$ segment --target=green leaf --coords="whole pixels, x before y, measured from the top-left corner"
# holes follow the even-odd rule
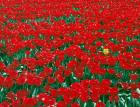
[[[44,105],[44,103],[39,101],[38,102],[34,107],[40,107]]]
[[[86,106],[84,107],[94,107],[94,104],[92,100],[90,100],[86,102]]]
[[[56,102],[63,101],[63,97],[62,96],[58,96],[56,99]]]
[[[73,72],[70,76],[65,79],[65,84],[66,82],[67,86],[69,86],[73,83],[75,82],[79,82],[79,81],[75,76]]]
[[[73,58],[66,55],[65,54],[64,59],[61,63],[61,65],[66,67],[66,66]]]
[[[37,74],[38,74],[44,70],[45,69],[41,66],[37,66],[35,70]]]
[[[52,35],[51,37],[50,35],[50,39],[53,40],[56,38]]]
[[[37,96],[38,92],[38,88],[34,88],[33,92],[32,93],[32,97],[33,97]]]
[[[84,72],[83,79],[91,79],[92,78],[92,74],[87,66],[86,68],[85,66]]]
[[[59,82],[55,82],[49,86],[52,86],[50,87],[57,89],[61,87],[59,86],[61,86]]]
[[[13,59],[14,58],[3,53],[0,53],[0,61],[2,61],[6,66],[12,63]]]
[[[107,102],[109,99],[109,95],[101,95],[100,98],[102,102],[107,103]]]
[[[0,93],[0,103],[4,101],[6,98],[6,94],[7,96],[8,89],[4,88],[1,88]]]
[[[12,20],[11,18],[7,21],[11,23],[16,23],[17,21],[13,19]]]
[[[35,21],[38,22],[43,22],[44,20],[44,18],[36,18]]]
[[[24,58],[25,58],[25,50],[24,49],[20,50],[11,57],[18,59],[19,61]]]

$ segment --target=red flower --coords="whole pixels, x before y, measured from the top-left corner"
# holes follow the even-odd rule
[[[56,89],[50,89],[50,92],[51,96],[55,97],[53,98],[57,97],[58,94]],[[48,92],[47,89],[46,91]]]
[[[22,103],[21,107],[32,107],[36,105],[37,103],[37,99],[35,98],[24,98]]]
[[[6,73],[10,75],[8,76],[13,79],[16,79],[18,76],[18,72],[14,70],[8,68],[8,69],[5,70]]]
[[[12,100],[11,106],[14,107],[20,107],[21,106],[21,102],[18,100],[14,100],[13,102]]]
[[[133,98],[140,98],[140,94],[136,92],[132,91],[134,92],[131,93]]]
[[[130,79],[134,81],[137,80],[139,76],[137,75],[139,74],[130,74]]]
[[[113,75],[114,73],[115,75],[115,70],[114,69],[110,69],[108,70],[109,74]]]
[[[16,93],[16,95],[18,99],[22,99],[28,96],[29,92],[28,91],[24,89],[25,90],[18,90]]]
[[[118,78],[121,78],[122,77],[122,73],[120,73],[116,74],[117,79]]]
[[[100,95],[97,93],[93,93],[92,95],[91,93],[91,98],[93,102],[98,102],[100,98]]]
[[[25,76],[21,76],[17,78],[16,81],[16,82],[18,85],[22,85],[26,83],[27,79],[27,77]]]
[[[48,83],[50,84],[55,82],[55,78],[50,77],[46,78],[48,79]]]
[[[42,84],[42,78],[38,77],[34,77],[33,80],[34,83],[30,85],[34,85],[39,86]]]
[[[77,66],[77,62],[73,60],[71,61],[70,61],[68,65],[67,64],[68,68],[71,68],[75,66],[76,64]]]
[[[123,82],[120,83],[124,89],[129,89],[130,88],[129,83]]]
[[[0,71],[5,69],[6,67],[4,63],[0,62]]]
[[[109,96],[109,100],[112,102],[115,102],[113,101],[118,102],[119,98],[117,95],[113,96],[111,96],[113,95]]]
[[[66,77],[70,75],[71,73],[71,71],[70,70],[66,70],[65,69],[64,74]]]
[[[7,95],[7,98],[13,102],[16,96],[13,92],[9,92]]]
[[[10,103],[7,101],[3,101],[0,105],[0,107],[10,107]]]
[[[57,75],[57,78],[60,83],[62,83],[64,81],[64,77],[61,75]]]
[[[71,107],[79,107],[81,106],[77,103],[73,103],[72,102]]]
[[[67,106],[65,102],[63,101],[57,103],[57,107],[66,107]]]
[[[4,76],[3,78],[0,74],[0,85],[1,87],[4,83]]]
[[[118,88],[116,87],[110,87],[109,91],[110,95],[117,95],[118,93]]]
[[[11,64],[7,67],[12,70],[14,70],[19,66],[19,62],[16,60],[15,60],[11,63],[13,64]]]
[[[105,104],[102,102],[97,102],[96,105],[96,107],[105,107]]]
[[[3,82],[4,87],[9,88],[11,88],[13,85],[14,84],[12,79],[10,77],[6,77],[4,80],[4,84]]]
[[[111,85],[111,81],[109,79],[106,79],[102,80],[101,86],[102,85],[110,86]]]
[[[38,100],[42,102],[46,105],[49,105],[50,106],[55,104],[56,103],[55,99],[51,96],[50,96],[45,93],[42,93],[37,96]]]
[[[66,104],[72,103],[70,102],[72,101],[70,97],[66,95],[63,95],[64,101]]]
[[[100,42],[96,42],[96,46],[99,47],[101,47],[103,43],[99,41]]]
[[[31,74],[28,74],[27,77],[27,83],[30,85],[34,85],[35,84],[34,80],[35,76],[34,78],[35,75]]]
[[[137,84],[135,83],[130,83],[129,86],[130,84],[130,89],[133,90],[135,90],[137,88]]]

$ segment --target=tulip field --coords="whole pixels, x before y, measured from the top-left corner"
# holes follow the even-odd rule
[[[0,107],[140,107],[140,0],[0,0]]]

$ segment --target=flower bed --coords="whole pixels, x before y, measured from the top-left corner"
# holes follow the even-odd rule
[[[78,1],[70,0],[1,0],[0,3],[0,107],[139,107],[140,103],[140,0],[76,0]]]

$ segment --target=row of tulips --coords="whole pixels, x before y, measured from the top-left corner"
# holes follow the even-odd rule
[[[140,103],[140,36],[140,4],[139,0],[93,0],[47,0],[0,0],[0,107],[139,107]]]

